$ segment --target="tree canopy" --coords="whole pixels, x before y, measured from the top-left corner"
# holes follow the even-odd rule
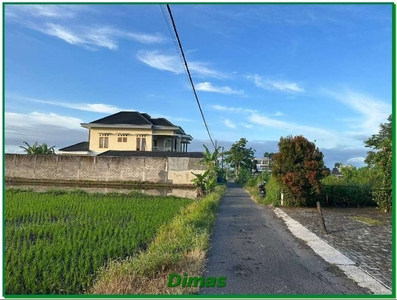
[[[387,211],[390,211],[392,200],[392,115],[390,115],[387,123],[381,124],[379,133],[372,135],[372,137],[365,141],[365,146],[371,149],[371,150],[367,152],[367,157],[365,161],[368,165],[376,170],[377,174],[377,179],[375,185],[375,189],[374,193],[375,199],[379,206]]]
[[[225,156],[226,156],[225,160],[230,166],[234,168],[236,177],[237,177],[242,169],[251,170],[253,158],[254,158],[254,151],[256,151],[251,148],[246,148],[247,140],[248,139],[242,138],[231,146],[230,150],[225,152]]]
[[[321,192],[321,179],[325,176],[323,156],[322,152],[316,147],[314,143],[310,142],[302,136],[289,137],[281,137],[278,145],[279,147],[279,151],[274,157],[272,173],[280,184],[286,188],[292,198],[290,204],[298,206],[302,205],[306,205],[310,197]]]

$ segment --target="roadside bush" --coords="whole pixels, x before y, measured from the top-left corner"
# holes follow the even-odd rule
[[[245,169],[241,169],[236,179],[235,178],[235,183],[236,183],[241,186],[243,186],[247,183],[250,178],[252,178],[252,174],[251,170]]]
[[[267,172],[260,177],[258,176],[252,179],[249,183],[253,184],[255,178],[255,185],[249,185],[247,182],[246,188],[253,200],[261,204],[265,205],[269,205],[280,206],[280,186],[277,182],[274,177],[270,176]],[[258,184],[264,182],[262,181],[266,181],[265,190],[266,188],[266,196],[263,198],[260,193],[258,188]]]
[[[245,187],[256,187],[259,183],[258,184],[259,180],[258,176],[256,176],[254,177],[249,178],[245,185]]]
[[[245,185],[245,187],[258,187],[258,185],[264,183],[262,182],[266,182],[267,183],[270,178],[270,173],[266,172],[262,172],[253,177],[249,178]]]
[[[318,200],[323,204],[330,206],[362,206],[366,205],[371,206],[375,206],[376,204],[372,199],[372,195],[373,195],[371,186],[367,185],[359,185],[361,186],[353,185],[324,185],[323,190],[321,194],[321,199]]]
[[[280,185],[273,176],[270,176],[269,180],[267,181],[266,188],[266,196],[263,202],[268,205],[271,204],[273,204],[275,206],[279,206],[280,204],[280,191],[281,187]]]

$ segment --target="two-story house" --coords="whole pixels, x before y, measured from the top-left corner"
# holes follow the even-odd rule
[[[59,154],[96,155],[109,151],[159,151],[182,152],[187,152],[188,148],[188,144],[193,140],[192,136],[185,133],[183,129],[164,118],[153,118],[148,114],[135,111],[124,111],[87,123],[81,123],[81,126],[88,129],[88,142],[83,142],[59,149]]]
[[[254,158],[254,163],[256,166],[257,171],[261,172],[266,171],[268,172],[271,171],[271,159],[267,157],[263,157],[261,158]]]

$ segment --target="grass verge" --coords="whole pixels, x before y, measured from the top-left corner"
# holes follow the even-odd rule
[[[370,218],[358,216],[354,216],[356,217],[350,217],[353,219],[357,221],[363,222],[370,225],[383,225],[384,223],[378,220],[377,220]]]
[[[260,194],[258,188],[259,187],[253,187],[245,186],[244,188],[248,193],[253,201],[259,204],[264,204],[264,199]]]
[[[206,252],[209,246],[209,241],[220,200],[226,190],[226,186],[217,186],[214,192],[188,206],[168,224],[161,227],[156,237],[146,251],[126,260],[110,262],[107,267],[100,270],[93,287],[87,293],[92,294],[189,294],[198,293],[199,287],[182,288],[181,286],[170,288],[166,286],[170,274],[182,274],[186,273],[190,276],[199,276],[204,272]]]

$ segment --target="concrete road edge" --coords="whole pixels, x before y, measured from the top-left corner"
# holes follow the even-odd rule
[[[304,241],[312,248],[314,252],[320,256],[326,261],[337,266],[350,278],[356,282],[359,286],[370,289],[374,294],[383,295],[393,294],[392,293],[391,289],[358,267],[356,263],[334,248],[327,243],[298,222],[290,217],[285,212],[278,208],[275,208],[274,211],[277,216],[283,219],[291,233],[300,239]]]

